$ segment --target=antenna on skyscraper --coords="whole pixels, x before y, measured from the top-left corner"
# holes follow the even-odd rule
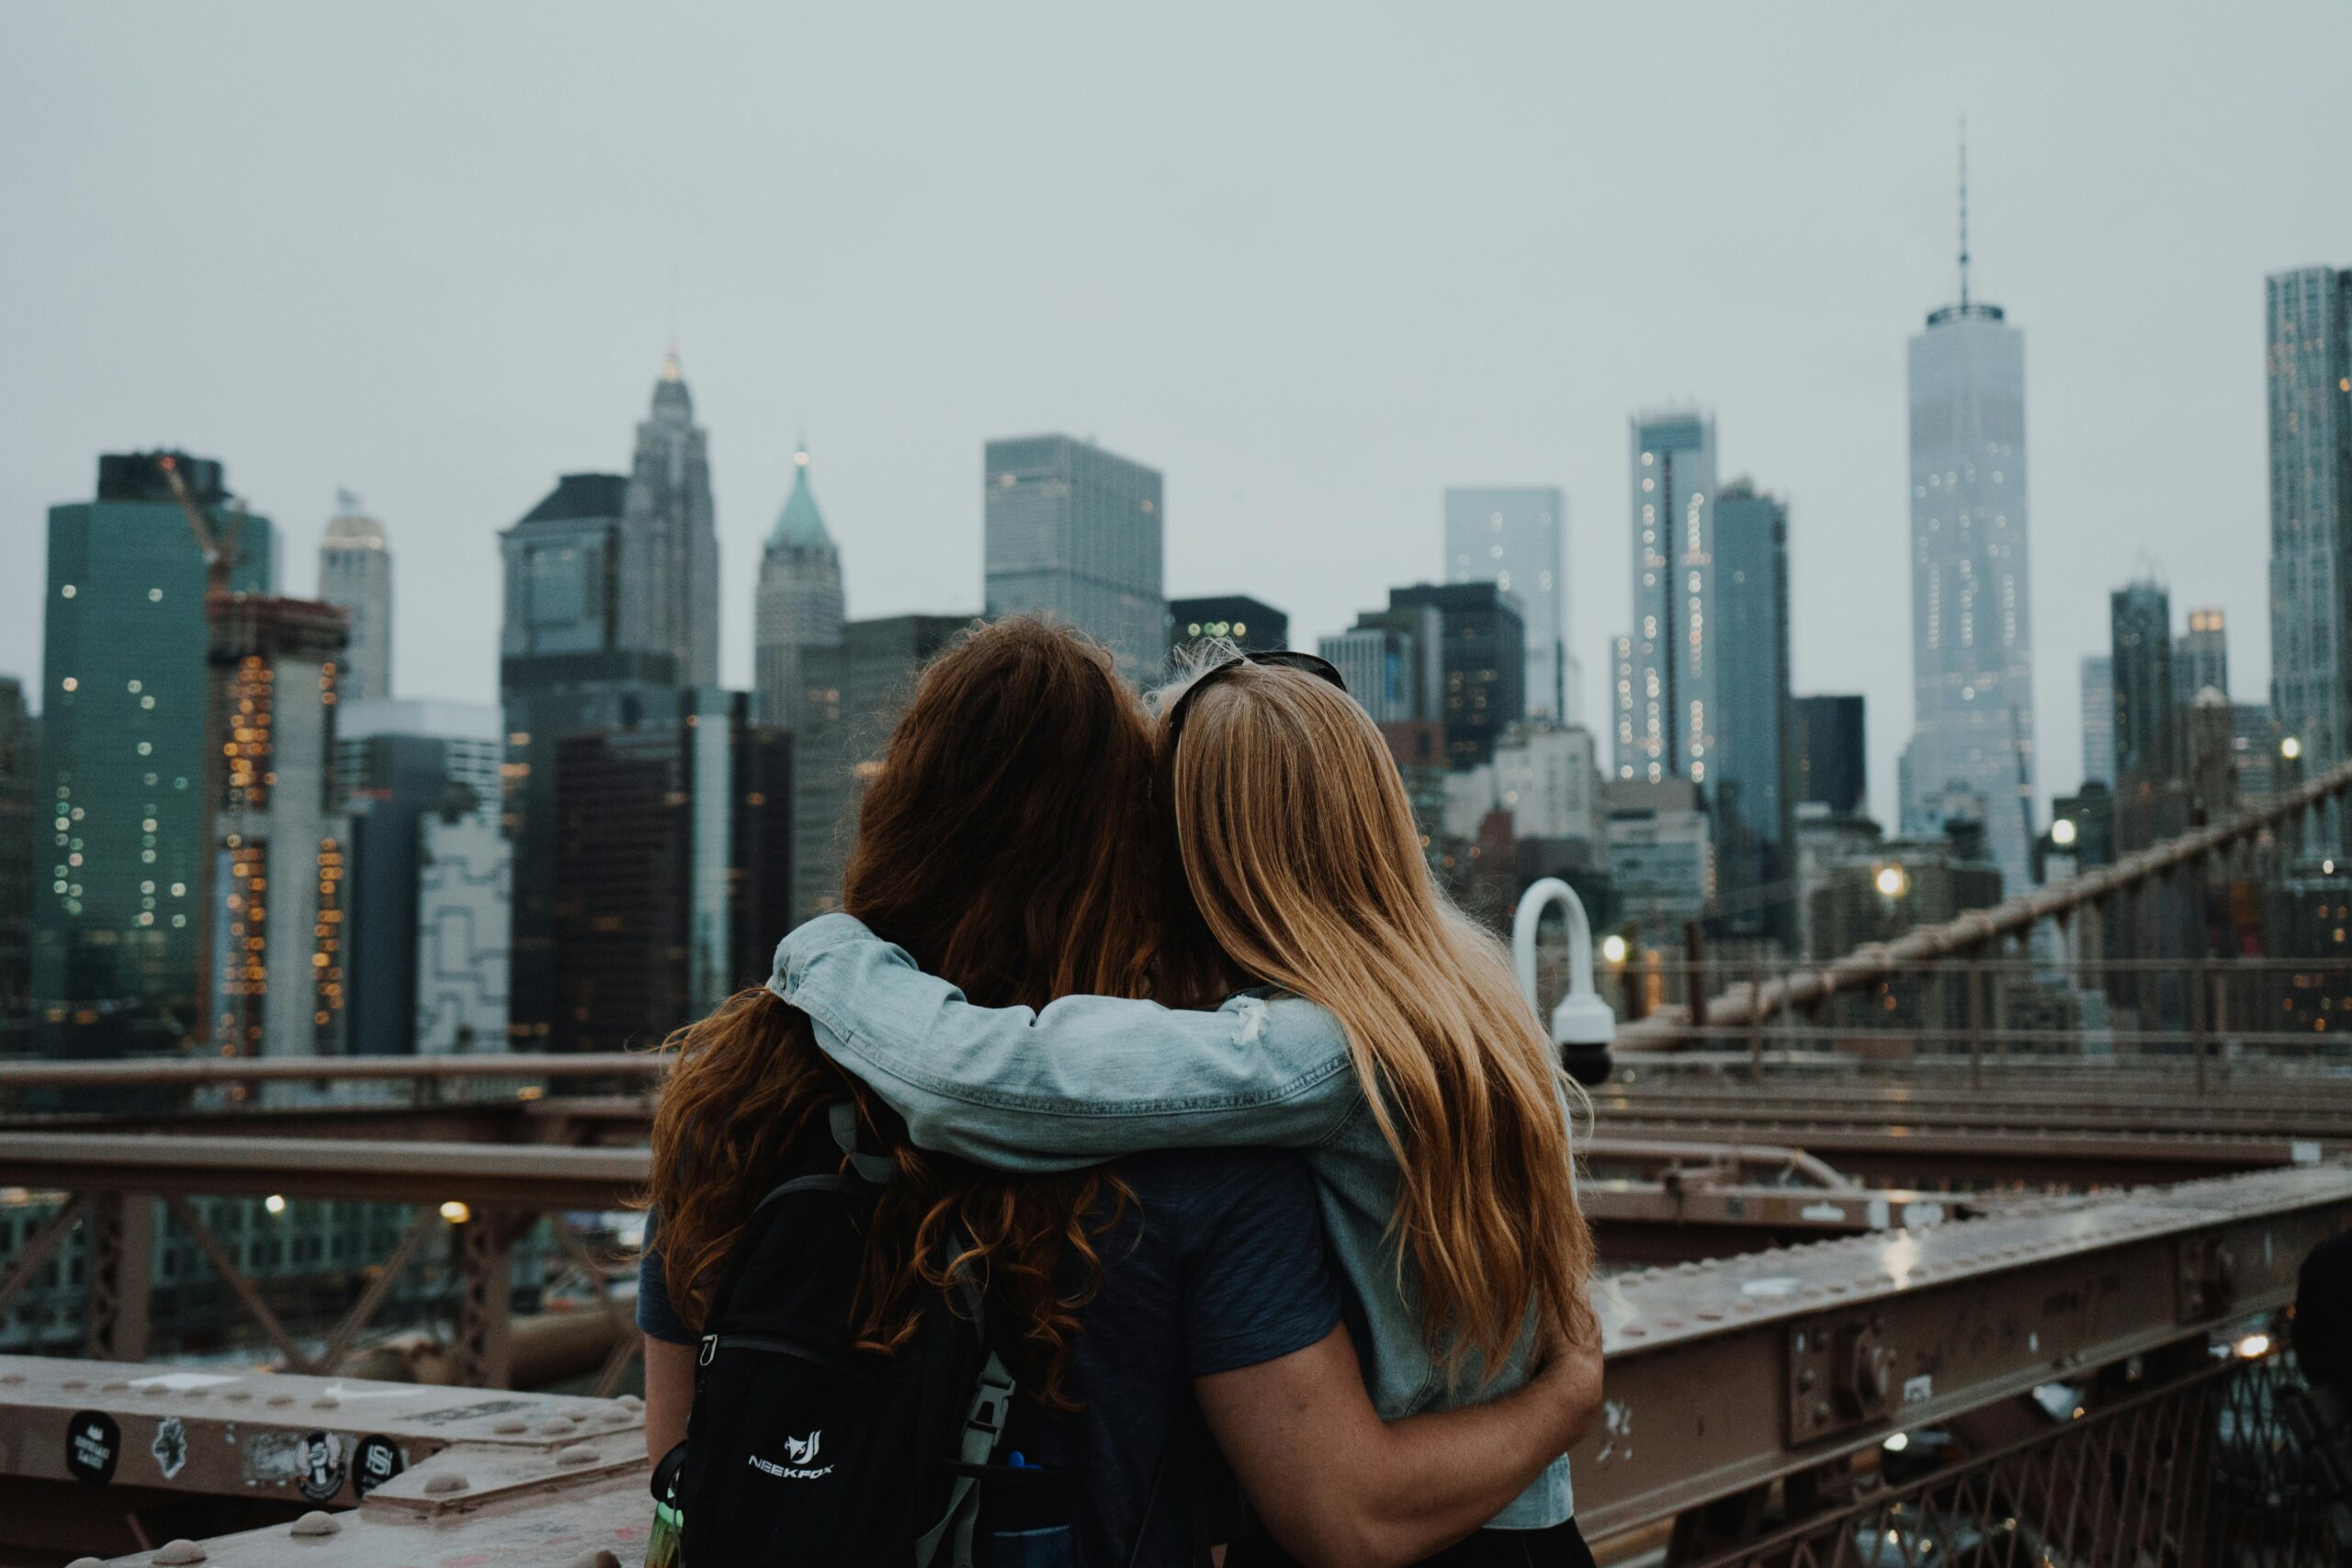
[[[1969,283],[1970,257],[1968,237],[1966,122],[1963,113],[1959,123],[1958,193],[1959,197],[1959,257],[1961,313],[1965,317],[1970,304]]]

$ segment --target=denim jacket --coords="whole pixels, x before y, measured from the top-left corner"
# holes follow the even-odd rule
[[[1041,1010],[978,1007],[848,916],[828,914],[796,930],[778,948],[769,988],[810,1017],[818,1045],[903,1115],[916,1145],[1001,1169],[1036,1172],[1076,1168],[1141,1150],[1182,1146],[1273,1145],[1302,1150],[1314,1171],[1332,1251],[1370,1320],[1374,1403],[1385,1420],[1496,1396],[1523,1383],[1533,1336],[1525,1336],[1502,1373],[1487,1385],[1473,1356],[1453,1387],[1421,1340],[1416,1273],[1387,1234],[1398,1193],[1398,1169],[1371,1112],[1338,1021],[1316,1004],[1289,995],[1250,992],[1212,1012],[1169,1010],[1152,1002],[1090,996],[1064,998]],[[1564,1455],[1491,1523],[1503,1529],[1554,1526],[1574,1511],[1568,1463]]]

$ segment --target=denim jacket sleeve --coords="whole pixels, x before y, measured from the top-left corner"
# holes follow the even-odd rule
[[[1311,1147],[1334,1135],[1362,1100],[1343,1032],[1328,1012],[1301,998],[1238,996],[1216,1012],[1172,1010],[1147,1001],[1085,996],[1062,998],[1043,1009],[979,1007],[846,915],[826,915],[798,928],[779,945],[769,988],[809,1016],[819,1046],[904,1116],[916,1145],[999,1168],[1035,1171],[1070,1168],[1154,1147],[1237,1145]]]

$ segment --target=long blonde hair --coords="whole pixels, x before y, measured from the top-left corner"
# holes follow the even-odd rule
[[[1360,1083],[1402,1176],[1391,1232],[1418,1269],[1423,1336],[1453,1377],[1475,1350],[1491,1377],[1522,1333],[1532,1306],[1547,1334],[1582,1343],[1598,1339],[1585,1292],[1595,1251],[1574,1190],[1563,1077],[1555,1050],[1517,987],[1501,945],[1456,909],[1432,881],[1399,773],[1370,716],[1338,687],[1298,669],[1240,665],[1193,694],[1173,747],[1162,723],[1159,772],[1191,898],[1209,934],[1241,971],[1326,1007],[1344,1028]],[[1157,694],[1166,715],[1185,682]]]

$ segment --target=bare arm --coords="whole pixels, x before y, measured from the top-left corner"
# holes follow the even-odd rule
[[[685,1437],[694,1393],[696,1348],[646,1336],[644,1339],[645,1392],[644,1425],[649,1459],[656,1464]]]
[[[1280,1545],[1308,1566],[1410,1564],[1471,1534],[1523,1492],[1553,1460],[1581,1439],[1600,1406],[1602,1365],[1598,1346],[1556,1354],[1529,1384],[1489,1404],[1382,1423],[1367,1395],[1350,1337],[1342,1325],[1312,1347],[1260,1365],[1197,1378],[1194,1392],[1208,1427],[1251,1502]]]

